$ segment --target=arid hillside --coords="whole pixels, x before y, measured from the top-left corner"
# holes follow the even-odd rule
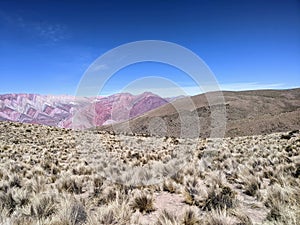
[[[126,136],[97,131],[81,131],[36,125],[16,123],[4,121],[0,123],[0,225],[87,225],[112,224],[133,225],[242,225],[263,224],[298,225],[300,220],[300,135],[298,130],[280,133],[219,139],[183,139],[171,137],[152,137],[140,135]],[[155,183],[161,174],[161,180]]]
[[[244,91],[235,92],[227,91],[223,91],[224,101],[224,109],[226,109],[226,131],[225,136],[230,137],[250,135],[267,134],[298,129],[300,128],[300,88],[287,90],[266,90]],[[208,93],[186,98],[182,98],[157,108],[129,121],[129,128],[125,122],[110,126],[103,126],[98,129],[103,130],[131,133],[151,134],[149,126],[155,118],[160,118],[158,126],[164,126],[165,130],[161,134],[171,136],[180,137],[181,128],[180,113],[178,112],[195,113],[199,116],[200,137],[209,137],[211,124],[211,108],[216,106],[208,104],[207,96],[212,96],[218,93]],[[195,105],[191,106],[191,101]],[[154,134],[160,134],[158,132]]]

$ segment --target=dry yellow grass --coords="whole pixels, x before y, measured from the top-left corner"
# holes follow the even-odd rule
[[[223,224],[300,224],[300,179],[300,133],[295,132],[222,139],[221,145],[214,145],[212,140],[207,139],[193,140],[139,136],[125,136],[93,131],[84,132],[34,125],[5,122],[0,122],[0,224],[15,225],[29,225],[43,224],[56,225],[133,224],[158,224],[162,225],[173,224],[191,225],[200,224],[208,225]],[[180,163],[181,146],[189,150],[183,153],[188,155],[185,159],[187,163],[183,168],[177,168],[175,163]],[[154,183],[156,172],[167,177],[159,183]]]

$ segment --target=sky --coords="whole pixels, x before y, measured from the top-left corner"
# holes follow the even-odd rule
[[[108,51],[126,43],[145,40],[160,40],[175,43],[188,49],[198,55],[212,71],[221,90],[280,89],[300,87],[300,0],[267,0],[263,1],[253,0],[228,0],[224,1],[206,0],[190,1],[162,0],[93,1],[89,0],[81,1],[72,0],[51,1],[41,0],[13,1],[0,0],[0,93],[31,93],[57,95],[76,95],[80,82],[91,64]],[[186,94],[194,95],[200,91],[190,75],[177,68],[160,62],[140,62],[123,68],[112,75],[99,92],[100,95],[107,95],[123,91],[138,93],[145,91],[152,91],[164,96],[178,95],[178,86]]]

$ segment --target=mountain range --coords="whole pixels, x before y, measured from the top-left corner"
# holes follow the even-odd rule
[[[134,95],[127,93],[122,93],[104,97],[85,97],[63,96],[56,96],[32,94],[6,94],[0,95],[0,121],[5,121],[5,120],[17,122],[39,124],[67,128],[88,128],[121,121],[126,120],[168,103],[172,99],[164,99],[150,92],[146,92],[139,95]],[[77,122],[80,117],[80,123],[75,123]],[[87,123],[83,121],[89,121]]]
[[[226,125],[225,136],[236,136],[264,134],[300,129],[300,88],[285,90],[275,90],[231,91],[223,91],[222,93],[209,93],[192,96],[168,98],[163,98],[150,92],[145,92],[139,95],[133,95],[129,93],[120,93],[109,96],[89,97],[55,96],[32,94],[8,94],[0,95],[0,121],[9,121],[47,125],[52,126],[65,128],[84,129],[97,127],[98,130],[150,135],[153,133],[153,127],[159,128],[161,132],[154,132],[156,135],[180,137],[182,133],[182,115],[180,112],[184,111],[188,116],[192,114],[198,116],[200,127],[199,135],[203,137],[209,137],[211,133],[212,121],[211,115],[213,106],[209,105],[208,96],[216,94],[222,94],[224,98],[224,108],[226,111]],[[187,130],[193,130],[192,122],[190,122],[190,128],[188,124]],[[190,107],[192,103],[194,107]]]

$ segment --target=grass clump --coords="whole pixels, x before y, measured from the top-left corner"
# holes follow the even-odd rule
[[[208,195],[202,207],[205,210],[222,209],[226,209],[233,208],[236,204],[236,194],[231,188],[227,186],[223,186],[223,187],[216,189],[213,188],[209,190]]]
[[[196,214],[193,210],[189,209],[190,210],[185,211],[184,216],[183,214],[182,225],[199,225],[201,224],[199,219]]]
[[[132,209],[137,210],[142,213],[147,213],[151,212],[155,210],[154,206],[154,202],[153,197],[144,193],[139,193],[141,194],[136,195],[133,199],[131,203],[131,205]]]
[[[175,215],[174,215],[166,210],[163,210],[159,217],[158,218],[155,224],[156,225],[180,225],[180,223]]]

